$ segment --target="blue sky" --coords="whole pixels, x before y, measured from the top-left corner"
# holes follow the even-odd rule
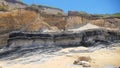
[[[116,13],[120,12],[120,0],[22,0],[23,2],[29,4],[29,5],[32,4],[40,4],[54,7],[59,8],[60,8],[66,12],[70,10],[79,11],[84,11],[88,13],[97,14],[109,14]]]

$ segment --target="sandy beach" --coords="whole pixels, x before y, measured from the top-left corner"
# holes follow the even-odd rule
[[[0,68],[84,68],[80,65],[74,65],[73,63],[78,57],[83,56],[87,56],[91,57],[91,61],[90,63],[91,67],[88,68],[104,68],[106,66],[120,66],[120,47],[113,47],[108,49],[106,48],[100,49],[93,52],[79,53],[69,53],[65,55],[60,56],[56,56],[51,58],[47,61],[42,63],[36,63],[20,64],[8,65],[4,62],[1,61],[0,64]],[[69,52],[71,50],[81,50],[79,49],[83,50],[87,50],[88,48],[83,47],[80,47],[76,48],[67,48],[59,51],[62,52]],[[34,60],[34,57],[33,58]]]

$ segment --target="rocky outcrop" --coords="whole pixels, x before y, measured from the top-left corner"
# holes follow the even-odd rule
[[[28,10],[30,10],[35,11],[41,14],[46,14],[59,15],[64,15],[64,13],[62,9],[52,7],[41,5],[32,5],[25,8]]]
[[[38,16],[35,12],[23,10],[17,10],[9,12],[0,13],[0,33],[4,33],[2,34],[9,32],[17,30],[19,30],[22,31],[20,30],[24,31],[35,30],[33,31],[39,30],[42,23],[43,22]]]
[[[0,13],[0,45],[5,45],[8,43],[4,43],[7,41],[8,37],[7,35],[9,35],[6,33],[10,33],[9,32],[18,30],[19,31],[43,31],[45,29],[50,29],[50,26],[42,20],[42,17],[37,15],[35,12],[23,10],[13,10],[15,11],[7,12]]]
[[[43,15],[42,13],[43,21],[44,21],[51,26],[56,27],[60,30],[63,30],[61,29],[65,30],[66,26],[65,28],[66,24],[66,16],[54,15],[45,14]]]
[[[0,5],[3,4],[8,6],[10,10],[13,9],[18,9],[21,8],[19,9],[27,7],[27,4],[25,4],[19,0],[0,0]]]
[[[11,47],[27,47],[31,46],[36,47],[34,46],[47,47],[51,47],[58,46],[63,47],[82,46],[80,45],[85,46],[96,46],[100,44],[106,45],[106,46],[112,43],[115,43],[120,41],[120,32],[118,31],[114,31],[102,29],[90,29],[92,30],[88,30],[82,31],[78,33],[73,33],[69,32],[61,33],[55,34],[57,33],[50,33],[44,34],[37,32],[39,33],[35,32],[16,32],[10,33],[8,42],[8,46]]]
[[[118,18],[113,17],[111,18],[112,17],[105,18],[93,15],[91,15],[86,13],[71,11],[70,12],[69,10],[68,15],[55,15],[45,14],[41,14],[42,18],[43,16],[44,21],[48,23],[48,24],[52,26],[57,26],[60,30],[63,29],[61,30],[73,29],[78,28],[88,23],[90,23],[101,27],[115,29],[119,29],[120,23],[120,19]]]
[[[91,67],[90,63],[92,59],[90,58],[92,57],[86,56],[80,56],[78,59],[73,62],[73,64],[78,65],[82,65],[84,67]]]
[[[118,18],[105,18],[107,19],[102,19],[90,20],[90,23],[95,24],[95,25],[107,28],[111,28],[115,29],[113,28],[119,29],[120,23],[120,19]]]
[[[25,56],[32,55],[32,57],[34,53],[34,55],[38,54],[40,55],[46,53],[44,54],[48,54],[46,55],[53,53],[51,52],[55,52],[63,48],[69,47],[86,46],[90,47],[91,46],[96,46],[101,48],[101,46],[102,44],[102,47],[106,47],[110,46],[115,43],[119,43],[120,41],[120,33],[119,31],[115,31],[103,29],[91,29],[89,30],[81,31],[77,33],[68,32],[58,33],[49,33],[33,32],[15,32],[17,31],[9,33],[9,38],[8,36],[9,40],[6,42],[8,43],[7,46],[2,46],[0,49],[0,56],[1,54],[0,58],[2,59],[2,58],[7,60],[10,59],[15,59],[23,56],[27,57]],[[82,63],[82,66],[85,67],[90,67],[89,63],[83,62],[85,61],[81,61],[77,63]],[[90,52],[92,51],[91,49]],[[81,52],[80,50],[79,52]],[[60,56],[60,53],[59,54]]]
[[[15,8],[16,10],[12,10],[4,12],[5,11],[1,12],[0,13],[0,38],[3,38],[3,34],[13,31],[19,30],[20,31],[41,31],[45,32],[45,30],[53,29],[52,32],[59,31],[65,31],[71,29],[75,29],[81,27],[86,24],[89,23],[91,23],[98,26],[107,28],[116,29],[120,29],[120,21],[119,17],[115,17],[103,18],[101,16],[88,14],[84,12],[73,11],[69,11],[68,14],[64,14],[64,13],[61,9],[47,6],[39,5],[34,5],[28,6],[20,1],[21,0],[0,0],[0,5],[2,4],[2,6],[1,5],[0,8],[1,11],[1,6],[3,11],[3,9],[5,10],[9,8],[7,7],[11,7],[13,9]]]
[[[65,29],[73,29],[78,28],[88,23],[89,21],[89,20],[80,16],[69,16],[66,18],[66,22]]]

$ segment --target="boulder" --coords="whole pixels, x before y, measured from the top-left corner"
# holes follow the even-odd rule
[[[80,56],[78,59],[73,62],[73,64],[78,65],[82,65],[84,67],[90,67],[91,66],[90,63],[91,59],[88,55],[88,57],[84,56]]]

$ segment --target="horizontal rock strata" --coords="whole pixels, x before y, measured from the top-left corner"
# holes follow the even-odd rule
[[[68,32],[58,33],[48,33],[44,34],[46,33],[32,32],[11,32],[9,35],[8,46],[12,47],[16,47],[20,46],[24,47],[35,46],[43,46],[41,47],[50,46],[50,47],[55,46],[67,47],[76,46],[96,46],[100,44],[108,45],[109,44],[119,42],[120,38],[120,32],[118,31],[109,30],[103,29],[91,29],[87,30],[81,31],[77,33]]]

